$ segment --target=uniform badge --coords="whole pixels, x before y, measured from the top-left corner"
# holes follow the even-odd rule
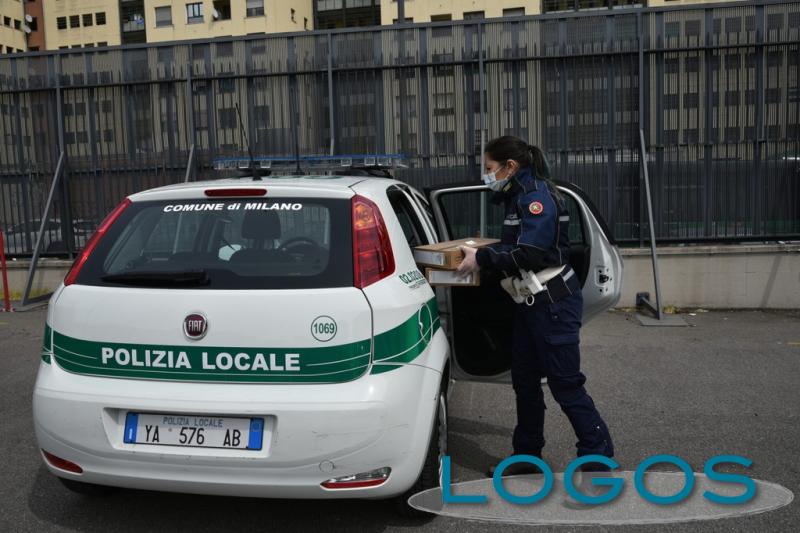
[[[534,215],[538,215],[542,213],[544,208],[542,203],[538,201],[533,201],[529,206],[529,211]]]

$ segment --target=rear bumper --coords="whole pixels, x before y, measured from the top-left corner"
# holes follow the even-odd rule
[[[383,498],[403,493],[415,482],[422,467],[432,426],[441,373],[418,365],[406,365],[386,373],[365,376],[352,382],[327,385],[260,385],[177,383],[92,377],[68,373],[54,364],[41,363],[33,398],[35,432],[41,449],[79,465],[84,473],[77,475],[45,464],[57,476],[98,484],[144,489],[206,494],[291,498]],[[127,411],[143,412],[265,417],[264,447],[259,451],[199,449],[123,443],[124,418]],[[328,490],[319,485],[327,479],[388,467],[392,469],[387,481],[376,487]]]

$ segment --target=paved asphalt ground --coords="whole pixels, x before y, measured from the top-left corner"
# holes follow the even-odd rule
[[[800,497],[800,313],[743,312],[708,312],[686,317],[692,328],[642,328],[631,315],[610,311],[583,329],[582,343],[588,388],[611,429],[622,469],[633,470],[644,458],[660,452],[682,456],[699,472],[708,458],[721,453],[739,454],[753,459],[750,476],[784,485]],[[506,526],[439,517],[420,524],[397,518],[386,502],[322,502],[245,499],[124,491],[103,499],[87,499],[67,492],[40,462],[33,434],[30,398],[37,366],[45,312],[39,311],[0,315],[0,386],[2,417],[0,492],[0,531],[79,531],[120,533],[130,531],[280,531],[369,531],[523,531],[534,526]],[[455,480],[478,479],[489,465],[508,455],[514,419],[513,393],[509,385],[458,383],[451,404],[451,448]],[[646,527],[654,531],[800,531],[800,501],[775,511],[743,518]],[[574,454],[574,437],[564,416],[547,392],[548,405],[546,461],[557,471],[563,471]],[[539,530],[607,530],[589,527],[546,527]],[[623,526],[622,531],[639,531],[644,526]]]

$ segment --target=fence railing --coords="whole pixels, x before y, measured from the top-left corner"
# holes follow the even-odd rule
[[[0,59],[0,208],[9,254],[31,254],[59,152],[67,154],[64,173],[43,240],[43,253],[75,252],[113,204],[132,192],[185,179],[188,171],[197,179],[214,178],[213,158],[246,154],[245,137],[256,155],[281,156],[344,153],[403,153],[410,165],[397,176],[418,187],[477,178],[482,141],[505,133],[521,136],[546,149],[558,178],[575,182],[590,194],[620,241],[641,244],[648,234],[640,182],[639,128],[645,132],[654,206],[654,231],[659,240],[680,242],[772,239],[800,237],[800,2],[769,1],[669,8],[620,9],[514,18],[352,29],[23,54]],[[241,129],[235,106],[242,109]]]

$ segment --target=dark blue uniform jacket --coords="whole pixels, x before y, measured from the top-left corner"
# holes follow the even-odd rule
[[[503,202],[505,209],[505,217],[501,237],[501,242],[479,249],[476,254],[476,260],[481,269],[496,274],[502,273],[506,276],[518,275],[519,270],[531,270],[537,272],[545,268],[565,265],[569,259],[569,239],[568,235],[569,215],[564,201],[560,194],[553,192],[546,181],[535,176],[530,167],[524,167],[509,179],[509,183],[503,191],[495,194],[493,201]]]

